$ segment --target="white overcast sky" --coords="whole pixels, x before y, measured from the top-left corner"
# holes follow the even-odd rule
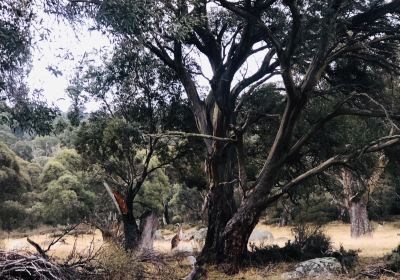
[[[46,26],[51,32],[48,39],[41,40],[36,37],[36,45],[33,51],[32,62],[32,69],[28,78],[28,84],[31,89],[42,89],[43,98],[46,99],[49,104],[53,104],[63,111],[67,111],[71,103],[67,96],[65,91],[68,86],[68,82],[75,72],[75,68],[79,63],[85,53],[91,53],[95,49],[100,49],[105,46],[111,46],[106,36],[97,31],[88,31],[90,25],[82,26],[78,31],[66,22],[60,22],[47,15],[44,18],[43,26]],[[62,75],[55,76],[52,72],[47,69],[50,66],[61,71]],[[99,106],[92,102],[86,105],[88,111],[94,110]]]

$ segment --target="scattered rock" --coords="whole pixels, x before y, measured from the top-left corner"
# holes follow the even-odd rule
[[[154,235],[156,240],[164,240],[164,237],[161,230],[159,229],[160,230],[156,230],[155,235]]]
[[[193,256],[188,256],[187,259],[192,267],[194,267],[194,266],[196,263],[196,258]]]
[[[207,232],[207,228],[200,228],[200,229],[193,232],[192,235],[193,235],[195,240],[204,240],[206,237]]]
[[[201,250],[203,247],[204,246],[207,233],[207,228],[200,228],[200,229],[196,231],[193,235],[194,247],[195,251],[201,251]]]
[[[273,240],[277,243],[287,243],[290,239],[286,237],[280,237]]]
[[[304,277],[318,277],[318,279],[326,278],[330,278],[337,274],[341,273],[342,269],[340,264],[338,260],[332,257],[327,257],[323,258],[317,258],[305,261],[297,264],[294,271],[287,272],[282,274],[282,279],[296,279]]]
[[[252,233],[249,238],[249,242],[262,241],[272,242],[274,239],[273,235],[271,232],[254,229]]]

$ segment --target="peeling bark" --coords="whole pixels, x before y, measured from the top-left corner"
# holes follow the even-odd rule
[[[223,249],[223,233],[226,225],[236,211],[236,207],[234,199],[233,184],[233,175],[232,166],[233,154],[231,149],[227,149],[226,153],[219,157],[215,157],[209,161],[210,187],[207,200],[208,229],[204,247],[199,258],[199,262],[214,263],[221,261]]]
[[[153,246],[155,235],[155,233],[158,227],[158,219],[157,215],[153,212],[152,211],[148,211],[141,216],[140,223],[140,232],[141,234],[140,239],[140,243],[138,249],[140,252],[151,251],[153,250]]]
[[[349,208],[349,213],[351,228],[351,237],[354,238],[358,238],[364,235],[368,235],[372,232],[372,228],[368,217],[367,208],[364,202],[362,201],[358,201],[360,202],[352,202]]]

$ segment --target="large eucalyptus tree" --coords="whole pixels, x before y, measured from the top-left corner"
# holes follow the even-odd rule
[[[322,129],[327,122],[339,116],[357,115],[367,117],[390,117],[394,114],[378,105],[383,93],[375,90],[366,92],[358,81],[342,85],[329,78],[329,71],[335,71],[339,63],[351,58],[371,69],[377,76],[384,72],[396,73],[399,69],[397,59],[399,32],[400,1],[292,0],[244,0],[236,1],[178,0],[174,1],[136,0],[69,0],[68,15],[85,13],[94,17],[101,29],[112,32],[116,39],[116,47],[124,46],[120,42],[130,41],[140,51],[154,55],[178,77],[190,102],[199,133],[198,137],[203,137],[207,155],[206,170],[209,177],[208,208],[208,229],[206,241],[199,262],[229,262],[236,267],[247,252],[247,241],[261,214],[268,206],[298,186],[307,179],[335,165],[345,164],[366,153],[371,153],[400,142],[399,133],[394,133],[381,136],[362,147],[331,154],[311,160],[304,148]],[[266,141],[271,143],[266,152],[264,162],[254,182],[248,185],[243,159],[245,155],[242,138],[246,132],[261,116],[278,124]],[[254,112],[249,108],[242,122],[239,117],[246,96],[252,95],[255,88],[277,75],[282,83],[280,99],[262,112]],[[308,109],[316,103],[322,104],[324,114],[312,122],[305,133],[299,133],[298,124],[307,115]],[[308,168],[287,176],[283,171],[288,169],[295,158],[308,161]],[[233,190],[235,184],[240,185],[244,191],[240,205],[234,205]],[[268,114],[268,110],[283,106],[277,116]]]

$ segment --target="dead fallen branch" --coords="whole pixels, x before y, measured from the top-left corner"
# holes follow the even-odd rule
[[[47,280],[60,280],[79,279],[76,272],[72,269],[58,264],[39,255],[33,254],[24,254],[24,253],[0,251],[0,279],[13,280],[19,279],[32,280],[40,279]]]
[[[28,243],[30,243],[43,258],[47,259],[49,258],[47,254],[50,250],[52,246],[61,241],[65,236],[69,234],[78,227],[79,224],[76,224],[65,228],[62,232],[62,233],[55,237],[50,243],[46,249],[44,249],[37,243],[28,237],[27,239]]]
[[[375,279],[379,279],[383,276],[388,276],[393,277],[396,279],[400,279],[400,273],[387,269],[385,263],[376,263],[378,264],[371,265],[367,267],[362,271],[358,273],[357,277],[354,279],[363,279],[368,278]]]

